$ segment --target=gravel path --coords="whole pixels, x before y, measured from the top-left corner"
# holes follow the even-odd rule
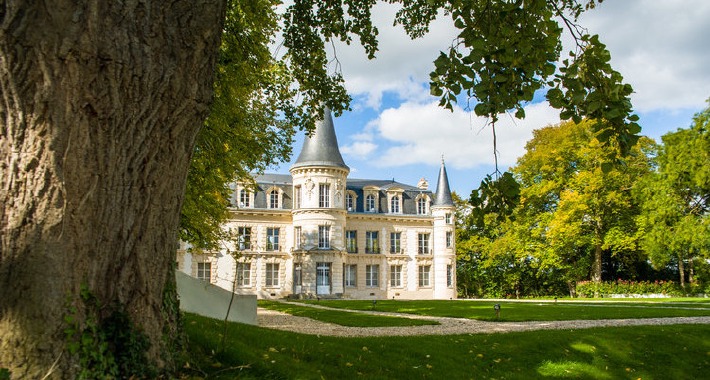
[[[363,313],[370,313],[380,315],[389,315],[408,318],[435,320],[441,325],[408,326],[404,327],[348,327],[317,321],[309,318],[301,317],[262,308],[258,308],[257,317],[258,325],[262,327],[314,335],[349,337],[389,336],[432,335],[443,335],[489,333],[498,333],[552,329],[576,329],[613,326],[663,325],[680,324],[710,324],[710,317],[683,317],[661,318],[627,319],[587,320],[552,321],[516,322],[489,322],[460,318],[456,318],[421,316],[406,314],[359,311]]]

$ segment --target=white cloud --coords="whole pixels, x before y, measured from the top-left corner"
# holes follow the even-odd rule
[[[340,147],[340,151],[344,154],[356,157],[362,159],[367,158],[377,147],[377,145],[373,143],[365,141],[356,141],[354,143]]]
[[[462,169],[473,168],[480,165],[488,165],[494,163],[492,128],[485,118],[478,117],[457,107],[453,113],[439,107],[434,102],[425,104],[405,103],[396,108],[385,109],[373,123],[377,130],[382,141],[391,144],[377,160],[380,166],[401,166],[415,164],[429,164],[438,162],[442,154],[448,166]],[[504,114],[496,124],[497,148],[499,155],[498,161],[500,170],[514,164],[517,158],[524,153],[525,144],[532,136],[532,129],[559,122],[558,111],[543,103],[526,106],[527,117],[523,120],[517,120]]]
[[[704,108],[706,100],[710,95],[710,51],[707,40],[710,33],[710,0],[673,0],[657,1],[625,0],[604,2],[596,8],[583,14],[580,23],[593,34],[598,34],[612,53],[612,64],[635,89],[632,99],[637,110],[643,112],[684,108]],[[374,22],[379,28],[379,49],[376,60],[368,61],[362,48],[355,42],[349,46],[336,43],[336,50],[348,90],[356,97],[355,108],[366,107],[377,109],[381,107],[383,93],[392,92],[404,101],[419,102],[431,101],[428,89],[429,72],[433,69],[433,61],[441,50],[446,50],[457,33],[449,17],[443,16],[432,24],[430,33],[422,39],[410,40],[401,27],[391,27],[396,5],[378,4],[373,11]],[[566,57],[566,48],[561,58]]]
[[[393,27],[392,25],[397,6],[389,4],[378,3],[373,9],[373,22],[378,28],[379,49],[374,60],[367,60],[363,48],[356,42],[348,45],[336,43],[336,55],[341,65],[348,91],[369,108],[380,109],[383,92],[393,92],[403,99],[421,101],[430,100],[428,85],[429,72],[433,69],[433,62],[441,50],[446,50],[457,33],[449,18],[444,17],[432,23],[429,34],[424,38],[412,40],[408,37],[401,26]]]
[[[683,108],[705,108],[705,100],[710,96],[710,46],[707,41],[710,34],[710,3],[706,0],[644,1],[634,0],[604,2],[595,9],[584,14],[580,21],[593,34],[599,34],[602,42],[606,44],[612,55],[612,64],[634,88],[635,92],[631,97],[636,109],[642,112]]]

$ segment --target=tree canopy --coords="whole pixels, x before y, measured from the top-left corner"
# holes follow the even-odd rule
[[[376,1],[333,1],[299,0],[285,7],[275,0],[228,1],[226,20],[214,86],[215,98],[209,117],[198,136],[189,174],[187,193],[181,220],[181,238],[197,246],[214,248],[224,233],[219,226],[226,216],[231,184],[235,180],[249,182],[251,173],[262,171],[275,163],[288,161],[294,131],[311,128],[322,104],[326,104],[338,114],[349,107],[350,98],[344,89],[344,80],[335,63],[329,60],[325,47],[332,39],[352,43],[356,37],[370,59],[376,57],[378,29],[371,22],[371,10]],[[629,99],[631,88],[609,64],[610,55],[597,36],[587,36],[576,22],[578,15],[602,2],[593,0],[469,1],[389,0],[400,7],[393,22],[402,25],[411,38],[423,37],[435,18],[449,18],[460,33],[451,44],[442,43],[442,52],[433,64],[430,83],[431,93],[439,98],[442,106],[452,109],[455,102],[462,101],[472,105],[475,113],[489,118],[494,126],[499,115],[510,111],[520,118],[524,117],[524,105],[532,100],[536,91],[548,89],[549,104],[560,109],[563,119],[591,118],[601,141],[613,140],[620,154],[625,154],[637,139],[638,130]],[[557,67],[561,52],[561,39],[566,30],[576,42],[575,51]],[[516,197],[515,191],[505,191],[499,200],[506,202]],[[618,157],[611,155],[602,163],[611,164]]]
[[[707,215],[710,210],[710,143],[710,107],[695,115],[691,127],[662,135],[662,145],[658,148],[657,170],[647,175],[636,189],[636,196],[642,200],[642,211],[637,220],[640,227],[639,232],[642,246],[655,266],[660,268],[675,262],[678,267],[680,284],[685,284],[685,263],[689,263],[692,274],[694,260],[701,258],[710,258],[710,220]]]

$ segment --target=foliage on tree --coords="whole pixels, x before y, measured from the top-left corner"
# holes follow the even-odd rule
[[[610,275],[635,276],[636,263],[643,259],[638,248],[635,220],[639,206],[631,191],[637,179],[650,170],[651,162],[649,156],[650,140],[645,138],[625,156],[625,160],[602,170],[601,164],[617,153],[609,151],[619,148],[612,144],[602,144],[596,137],[600,132],[596,132],[592,122],[584,121],[578,124],[570,121],[537,130],[511,174],[507,173],[496,180],[486,179],[480,188],[473,191],[468,206],[472,208],[464,222],[463,232],[457,244],[464,256],[475,257],[475,266],[480,267],[479,274],[498,284],[505,294],[532,294],[549,291],[559,292],[565,287],[574,295],[574,283],[590,278],[597,283],[601,281],[604,270]],[[501,195],[504,191],[514,192],[519,188],[519,203],[503,202]],[[603,258],[611,262],[603,266]]]
[[[662,135],[663,144],[658,148],[657,169],[650,173],[637,186],[636,195],[642,202],[642,213],[638,216],[639,232],[642,245],[655,267],[663,267],[675,262],[678,267],[680,285],[685,285],[686,274],[685,263],[689,264],[689,279],[693,282],[694,263],[700,259],[710,259],[710,219],[708,215],[710,208],[710,141],[710,107],[695,115],[691,127]]]
[[[283,15],[276,13],[277,0],[229,1],[215,85],[215,102],[205,126],[198,136],[181,220],[181,237],[196,246],[213,248],[224,234],[220,226],[227,214],[231,181],[250,182],[250,173],[262,171],[270,165],[287,160],[294,130],[311,128],[319,112],[321,100],[338,113],[347,108],[350,99],[345,90],[337,59],[329,61],[325,47],[332,39],[351,43],[357,37],[369,58],[374,58],[378,49],[376,28],[371,21],[371,9],[377,1],[335,1],[299,0],[287,7]],[[448,17],[460,33],[454,42],[434,62],[430,85],[432,94],[440,98],[440,105],[452,109],[460,94],[475,104],[475,114],[490,117],[495,134],[495,122],[502,113],[515,110],[515,117],[524,118],[524,106],[539,89],[552,88],[548,93],[550,104],[562,110],[563,119],[593,118],[605,141],[612,138],[626,152],[636,140],[639,130],[629,99],[631,88],[609,64],[610,55],[598,37],[583,34],[576,17],[602,1],[557,0],[553,1],[469,1],[389,0],[401,6],[394,21],[402,26],[413,39],[425,35],[431,22],[438,17]],[[576,42],[576,49],[557,72],[556,67],[561,51],[561,39],[566,30]],[[283,32],[284,55],[274,58],[267,46]],[[508,191],[502,196],[510,196],[513,203],[518,194]],[[283,30],[277,25],[282,16]]]
[[[645,138],[641,145],[633,148],[626,157],[626,162],[615,164],[611,169],[603,170],[601,165],[617,146],[601,144],[596,137],[595,129],[589,121],[578,124],[567,122],[555,127],[549,127],[535,131],[533,139],[528,143],[526,154],[521,157],[513,171],[519,176],[522,186],[522,209],[532,217],[532,225],[540,225],[543,221],[545,241],[551,248],[545,258],[552,267],[565,263],[569,268],[577,268],[587,255],[592,255],[590,274],[593,281],[598,282],[602,281],[602,255],[606,250],[619,259],[626,255],[636,255],[634,214],[637,207],[630,193],[635,180],[649,170],[649,159],[641,148],[651,143]]]

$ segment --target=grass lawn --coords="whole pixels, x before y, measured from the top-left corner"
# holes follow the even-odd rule
[[[607,301],[580,301],[538,302],[459,300],[455,301],[445,300],[407,301],[401,300],[378,300],[375,311],[406,313],[433,316],[466,318],[491,321],[496,320],[494,305],[501,304],[500,321],[541,321],[585,319],[616,319],[695,316],[710,316],[710,299],[700,299],[698,301],[672,300],[647,302],[641,300]],[[372,310],[372,302],[365,300],[322,300],[317,303],[329,307],[356,310]],[[318,301],[300,301],[306,303],[315,303]]]
[[[438,325],[437,321],[396,317],[365,314],[334,310],[319,309],[306,306],[301,306],[274,301],[260,300],[257,304],[262,307],[287,313],[293,315],[306,317],[317,320],[344,326],[359,327],[376,327],[399,326]]]
[[[515,333],[435,336],[351,338],[323,337],[286,332],[235,323],[228,323],[225,352],[219,352],[223,323],[216,320],[185,313],[184,326],[188,339],[188,363],[183,370],[183,378],[238,379],[529,379],[581,378],[588,379],[692,379],[707,378],[710,365],[710,325],[645,326],[523,332]]]

